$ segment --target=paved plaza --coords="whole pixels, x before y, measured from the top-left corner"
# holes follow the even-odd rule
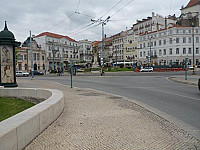
[[[71,150],[84,149],[99,150],[103,149],[114,150],[120,150],[124,149],[131,150],[142,150],[151,149],[160,150],[195,149],[193,150],[200,149],[200,142],[183,130],[177,127],[153,113],[129,101],[122,97],[108,94],[89,89],[73,88],[72,90],[69,86],[64,86],[60,84],[46,81],[28,80],[18,80],[19,87],[34,87],[58,89],[64,93],[65,97],[65,109],[59,118],[25,148],[27,150],[33,149],[38,150],[58,150]]]

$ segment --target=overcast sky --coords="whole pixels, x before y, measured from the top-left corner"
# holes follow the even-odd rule
[[[118,33],[123,30],[126,30],[126,26],[130,29],[137,19],[142,19],[152,15],[152,11],[163,16],[174,15],[172,14],[180,15],[180,9],[182,5],[186,6],[189,0],[0,0],[1,9],[0,10],[0,32],[4,27],[4,21],[6,20],[8,25],[8,29],[14,33],[16,39],[21,42],[25,41],[29,35],[30,29],[33,35],[37,35],[41,33],[46,31],[63,35],[66,35],[76,40],[87,39],[92,41],[97,40],[101,40],[101,25],[94,27],[98,23],[96,23],[81,30],[80,29],[92,23],[90,19],[99,19],[102,15],[104,20],[109,16],[111,16],[110,21],[106,24],[105,29],[105,33],[108,36]],[[76,11],[82,14],[74,13]],[[114,8],[109,12],[108,11],[112,8]],[[108,12],[107,14],[104,13]]]

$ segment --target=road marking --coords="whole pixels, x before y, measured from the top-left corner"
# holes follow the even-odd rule
[[[191,99],[195,100],[200,101],[200,97],[199,99],[191,97],[178,94],[170,92],[160,91],[161,90],[156,90],[145,88],[143,89],[145,89],[153,91],[160,92],[167,94],[169,94],[182,97]]]

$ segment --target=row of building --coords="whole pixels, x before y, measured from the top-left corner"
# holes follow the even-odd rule
[[[68,63],[73,60],[77,63],[90,63],[97,67],[100,63],[100,57],[104,57],[104,62],[109,64],[119,62],[133,62],[138,66],[150,63],[154,65],[166,65],[175,64],[179,65],[183,64],[184,59],[188,57],[189,64],[193,64],[193,58],[194,60],[194,64],[199,64],[200,62],[200,0],[191,0],[186,6],[181,8],[181,14],[178,18],[175,15],[166,17],[153,13],[151,16],[141,20],[137,20],[137,23],[132,26],[130,30],[123,31],[110,37],[104,39],[104,51],[102,51],[102,41],[96,41],[92,42],[87,40],[83,40],[77,41],[69,37],[52,33],[45,32],[33,37],[33,51],[34,69],[43,71],[46,70],[53,70],[60,66],[64,63],[66,67]],[[28,38],[18,50],[17,69],[30,71],[30,38]]]

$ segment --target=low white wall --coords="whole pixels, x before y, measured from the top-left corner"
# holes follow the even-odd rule
[[[33,89],[11,88],[0,88],[0,97],[16,97],[18,98],[23,97],[27,97],[42,98],[46,99],[46,100],[28,109],[9,118],[1,122],[0,123],[0,150],[20,150],[24,148],[26,146],[37,136],[55,120],[58,118],[58,117],[62,112],[64,108],[64,96],[62,92],[57,90],[49,89]]]

